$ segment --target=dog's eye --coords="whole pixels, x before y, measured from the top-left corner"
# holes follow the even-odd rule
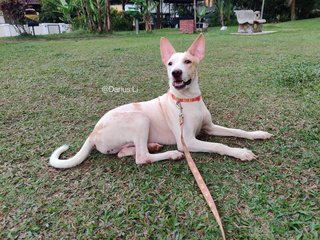
[[[171,66],[172,64],[172,62],[169,62],[168,65]]]
[[[185,60],[184,63],[186,64],[190,64],[193,63],[189,60]]]

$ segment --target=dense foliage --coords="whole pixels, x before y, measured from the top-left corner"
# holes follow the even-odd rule
[[[81,29],[88,30],[92,32],[100,32],[108,31],[107,26],[107,16],[108,18],[107,10],[106,1],[102,0],[98,1],[86,0],[71,0],[67,1],[61,0],[42,0],[42,6],[40,16],[41,22],[64,22],[71,23],[74,29]],[[111,8],[109,13],[110,17],[110,23],[112,23],[112,30],[117,31],[132,30],[132,18],[128,14],[124,12],[120,12],[115,9]]]
[[[118,11],[115,9],[111,8],[111,19],[114,31],[125,31],[132,30],[133,26],[133,20],[131,16],[125,12]]]
[[[320,0],[307,0],[309,1],[301,0],[265,0],[263,15],[263,18],[270,22],[275,22],[284,21],[298,19],[303,19],[313,17],[320,17]],[[233,14],[233,10],[240,9],[251,9],[255,11],[261,11],[262,5],[263,0],[216,0],[214,8],[216,10],[206,16],[210,19],[209,20],[211,25],[219,25],[223,23],[227,25],[231,25],[236,24],[235,14]]]
[[[61,22],[62,13],[61,15],[57,10],[57,5],[54,1],[50,0],[41,0],[41,8],[40,21],[43,22],[47,22],[54,23]]]
[[[280,17],[284,20],[289,19],[290,15],[290,8],[291,2],[295,2],[295,11],[298,19],[302,19],[310,17],[311,13],[315,6],[318,1],[316,0],[293,0],[295,1],[289,0],[265,0],[264,16],[265,18],[274,20]],[[262,0],[230,0],[235,7],[240,9],[241,8],[245,8],[249,9],[260,10],[262,5]]]
[[[100,33],[105,32],[129,30],[132,29],[133,16],[125,12],[120,12],[111,8],[111,0],[41,0],[40,22],[62,22],[71,23],[74,29],[82,29]],[[268,22],[275,22],[316,17],[320,17],[320,0],[265,0],[263,16]],[[220,25],[233,25],[237,24],[234,13],[235,9],[249,9],[261,11],[263,0],[215,0],[213,8],[206,8],[206,14],[205,18],[209,21],[210,26]],[[26,7],[26,3],[18,0],[0,0],[0,8],[3,12],[7,22],[15,26],[20,33],[26,33],[23,27],[24,21],[24,11]],[[132,0],[140,11],[141,18],[145,23],[146,31],[152,31],[151,21],[152,23],[151,11],[155,10],[159,3],[155,0]],[[193,11],[187,10],[183,4],[178,4],[173,8],[179,16],[193,15]],[[164,22],[163,25],[172,25]]]
[[[61,21],[72,24],[74,28],[81,28],[100,33],[105,32],[111,32],[110,5],[110,0],[49,0],[42,0],[42,4],[41,19],[43,21],[53,21],[51,22]]]

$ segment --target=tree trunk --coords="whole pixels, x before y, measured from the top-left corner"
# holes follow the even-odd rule
[[[160,11],[161,0],[159,0],[159,2],[157,8],[157,29],[160,29],[161,27],[161,9]]]
[[[110,0],[105,0],[105,5],[106,21],[105,19],[106,23],[106,31],[109,33],[111,33],[112,29],[111,17],[110,12]]]
[[[223,28],[224,24],[224,16],[223,1],[221,0],[217,0],[216,3],[217,7],[219,12],[220,22]]]
[[[224,21],[223,9],[221,9],[220,12],[220,19],[222,27],[225,26]]]
[[[100,1],[98,0],[96,0],[97,8],[97,16],[98,20],[97,18],[98,24],[98,32],[101,33],[102,33],[103,29],[103,23],[101,13]]]
[[[89,18],[89,14],[87,9],[87,5],[85,4],[84,0],[81,0],[81,5],[82,11],[85,17],[85,24],[87,28],[88,26],[90,30],[92,30],[92,26],[91,22]]]
[[[296,20],[296,0],[292,0],[291,3],[290,7],[291,9],[291,20]]]
[[[86,12],[89,23],[90,30],[93,32],[96,32],[96,26],[93,19],[92,14],[90,10],[90,8],[89,1],[83,1],[86,3],[85,8],[86,8]]]
[[[122,0],[121,5],[122,3],[122,10],[124,13],[125,9],[125,6],[127,1],[126,0]]]
[[[146,6],[147,10],[146,8],[145,21],[145,28],[146,32],[152,32],[151,18],[150,7],[150,0],[146,0]]]

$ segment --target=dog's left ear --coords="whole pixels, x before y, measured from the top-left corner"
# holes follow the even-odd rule
[[[201,33],[193,43],[188,50],[188,52],[192,55],[196,57],[200,60],[202,60],[204,58],[205,52],[205,40],[203,34]]]

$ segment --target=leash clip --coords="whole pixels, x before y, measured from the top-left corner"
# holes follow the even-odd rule
[[[180,101],[177,101],[176,104],[179,110],[180,110],[180,114],[182,114],[183,109],[182,105]]]
[[[184,121],[183,109],[182,105],[180,101],[177,101],[176,104],[180,111],[179,117],[179,121],[180,125],[183,125]]]

